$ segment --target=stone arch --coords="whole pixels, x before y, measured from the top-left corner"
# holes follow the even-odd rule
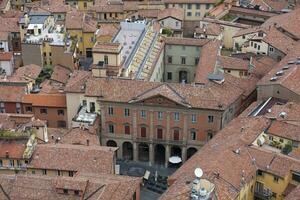
[[[187,159],[188,159],[194,155],[198,150],[198,149],[194,147],[191,147],[187,149]]]
[[[106,142],[106,146],[113,147],[117,147],[117,142],[116,142],[113,140],[109,140]]]
[[[127,160],[133,160],[133,146],[131,142],[127,142],[127,141],[123,143],[122,146],[122,155],[123,153],[122,157]]]

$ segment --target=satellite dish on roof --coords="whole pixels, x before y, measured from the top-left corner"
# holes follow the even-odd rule
[[[203,172],[201,168],[196,168],[194,172],[194,173],[197,178],[201,178],[203,174]]]

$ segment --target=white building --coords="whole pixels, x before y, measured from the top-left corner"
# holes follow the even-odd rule
[[[0,73],[3,74],[8,75],[8,76],[12,75],[14,68],[14,64],[13,53],[11,52],[0,52]]]

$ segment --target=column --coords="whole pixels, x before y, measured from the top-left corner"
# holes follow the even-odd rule
[[[171,136],[170,131],[170,113],[168,110],[166,113],[166,141],[170,140],[170,134]]]
[[[154,163],[154,149],[153,144],[149,144],[149,164],[151,167]]]
[[[149,132],[150,130],[149,135],[149,139],[152,140],[153,140],[154,136],[153,132],[154,134],[154,125],[153,127],[154,119],[154,111],[152,110],[150,110],[149,114],[150,112],[150,121]]]
[[[165,167],[168,167],[168,162],[170,155],[170,147],[171,146],[167,145],[165,147]]]
[[[188,137],[188,114],[186,113],[182,113],[183,115],[183,119],[184,125],[183,123],[182,139],[185,143],[186,142]]]
[[[137,138],[137,110],[135,109],[132,110],[132,116],[133,114],[132,118],[133,117],[132,121],[133,133],[133,137],[134,139]]]
[[[133,159],[134,161],[138,161],[138,150],[137,143],[135,142],[133,142]]]
[[[187,152],[186,147],[182,147],[181,154],[182,159],[182,163],[184,163],[186,161],[187,157]]]
[[[101,127],[100,131],[100,135],[104,134],[105,132],[105,123],[106,125],[105,116],[105,108],[102,104],[102,106],[100,106],[100,112],[101,124],[100,128]]]

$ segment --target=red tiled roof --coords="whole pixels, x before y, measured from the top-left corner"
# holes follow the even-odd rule
[[[76,70],[74,71],[73,71],[71,76],[66,85],[65,90],[67,92],[72,92],[76,93],[79,92],[83,92],[84,94],[85,88],[85,83],[87,80],[87,79],[91,78],[91,72],[89,72],[81,70]]]
[[[51,169],[71,171],[75,171],[79,173],[112,174],[113,172],[114,164],[113,166],[116,148],[112,147],[98,146],[93,145],[93,146],[76,145],[66,144],[46,144],[44,145],[37,145],[36,149],[32,157],[32,160],[28,166],[28,168],[43,169]]]
[[[52,74],[50,80],[51,80],[61,83],[66,84],[72,71],[68,68],[61,65],[58,65],[54,66]]]
[[[184,17],[184,9],[180,8],[169,8],[165,9],[159,12],[157,18],[159,20],[166,19],[164,18],[170,17],[174,18],[178,20],[183,21]]]
[[[27,104],[32,104],[32,106],[43,107],[50,107],[65,108],[66,106],[66,96],[62,94],[27,94],[26,96],[25,94],[22,100],[22,103]]]
[[[267,131],[267,133],[278,136],[284,138],[289,139],[295,141],[300,141],[300,126],[291,124],[284,122],[280,121],[276,121],[272,123],[272,124]]]
[[[209,42],[203,46],[201,55],[199,59],[199,62],[197,66],[195,74],[195,78],[194,82],[197,83],[206,84],[208,81],[208,77],[207,79],[208,74],[211,74],[215,72],[217,61],[220,49],[220,41],[216,40]]]
[[[26,86],[20,86],[4,85],[0,85],[0,101],[3,102],[21,102],[26,90]]]
[[[13,53],[11,52],[0,52],[0,61],[11,61],[13,57]]]
[[[1,137],[0,142],[0,158],[6,158],[6,152],[8,152],[9,156],[9,158],[22,159],[23,157],[24,152],[26,148],[26,144],[28,140],[26,139],[2,139]]]
[[[26,65],[21,67],[16,70],[15,75],[16,76],[21,77],[30,78],[35,80],[39,75],[41,73],[42,69],[40,66],[33,64],[29,64],[31,65]]]

